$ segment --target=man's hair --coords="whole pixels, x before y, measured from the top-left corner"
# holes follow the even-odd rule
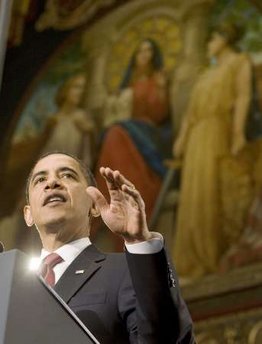
[[[25,191],[26,201],[28,205],[29,203],[29,188],[34,169],[38,162],[44,158],[51,155],[58,154],[65,155],[70,157],[76,161],[79,165],[81,171],[86,180],[88,185],[91,186],[97,186],[94,176],[89,167],[81,160],[75,156],[66,152],[60,151],[51,151],[53,152],[48,152],[41,155],[34,164],[28,176],[26,183]]]

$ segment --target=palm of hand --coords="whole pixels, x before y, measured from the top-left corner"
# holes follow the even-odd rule
[[[124,238],[125,241],[132,243],[139,242],[150,239],[152,235],[149,231],[146,223],[145,204],[139,192],[135,188],[133,184],[117,171],[113,171],[109,168],[102,168],[100,170],[101,175],[105,178],[110,196],[110,204],[105,199],[105,198],[97,188],[91,186],[87,188],[87,191],[96,206],[99,210],[102,218],[105,223],[113,233],[120,235]]]
[[[110,230],[116,234],[122,235],[128,239],[130,237],[135,237],[139,238],[141,229],[145,227],[145,223],[144,204],[142,204],[142,210],[134,200],[134,198],[123,191],[119,190],[112,194],[111,191],[111,202],[109,206],[101,211],[101,216],[106,225],[110,228]]]

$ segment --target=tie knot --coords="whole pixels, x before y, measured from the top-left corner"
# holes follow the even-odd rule
[[[52,253],[50,254],[44,258],[43,262],[50,268],[52,269],[52,268],[58,264],[63,261],[63,258],[56,253]]]
[[[56,253],[52,253],[45,257],[44,259],[39,270],[39,274],[43,277],[46,283],[52,287],[54,286],[55,282],[55,274],[53,268],[59,263],[63,261],[63,258]]]

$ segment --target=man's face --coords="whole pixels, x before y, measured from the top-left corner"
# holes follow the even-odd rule
[[[25,222],[31,227],[34,223],[40,232],[45,229],[56,232],[57,229],[65,228],[65,232],[69,227],[75,234],[84,232],[88,235],[90,217],[90,213],[92,202],[86,191],[88,185],[77,161],[67,155],[59,154],[52,154],[40,160],[33,169],[32,176],[29,185],[29,204],[24,209]]]

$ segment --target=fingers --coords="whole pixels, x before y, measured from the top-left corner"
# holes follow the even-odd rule
[[[113,170],[107,167],[106,168],[102,167],[101,166],[100,171],[101,175],[104,177],[107,183],[109,189],[109,193],[111,190],[115,198],[116,196],[114,192],[118,190],[123,192],[127,195],[132,197],[138,206],[139,208],[144,209],[145,205],[143,200],[139,192],[135,187],[133,183],[131,182],[126,178],[117,170],[113,171]]]
[[[132,197],[135,202],[133,205],[137,206],[140,209],[144,209],[145,207],[144,201],[143,200],[138,190],[132,185],[133,186],[129,186],[125,184],[123,185],[122,186],[122,190],[127,194]]]
[[[111,168],[107,167],[106,168],[102,167],[100,169],[101,176],[102,175],[105,179],[109,188],[110,189],[114,190],[118,189],[122,189],[122,186],[125,185],[131,188],[135,189],[135,186],[127,179],[117,170],[114,170],[114,172]]]

